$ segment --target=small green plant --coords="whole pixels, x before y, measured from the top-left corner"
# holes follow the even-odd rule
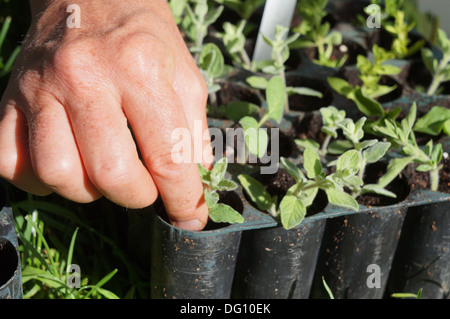
[[[433,77],[431,84],[428,89],[427,92],[428,95],[433,95],[439,92],[440,85],[444,82],[450,81],[450,40],[447,36],[446,32],[441,29],[438,30],[437,42],[438,46],[443,54],[441,59],[436,58],[431,50],[427,48],[423,48],[421,52],[422,54],[422,59],[427,69],[429,70]]]
[[[387,142],[381,142],[375,139],[368,140],[364,140],[364,125],[367,119],[364,117],[360,118],[356,123],[351,119],[345,117],[345,111],[339,110],[333,106],[320,109],[323,125],[322,130],[326,135],[325,139],[321,147],[316,141],[295,139],[296,144],[301,147],[309,147],[315,150],[319,155],[323,157],[327,154],[339,155],[350,150],[354,150],[357,155],[356,159],[358,170],[358,180],[363,180],[367,165],[377,162],[385,156],[386,152],[390,149],[391,143]],[[355,179],[346,187],[350,190],[351,195],[355,198],[363,194],[370,193],[374,193],[395,198],[397,196],[384,188],[397,176],[392,172],[388,171],[385,177],[380,178],[377,184],[368,184],[364,185]],[[330,144],[331,138],[338,138],[338,130],[341,130],[345,138],[336,140]],[[328,162],[328,166],[335,166],[338,160]],[[396,170],[396,167],[391,168]]]
[[[342,44],[342,34],[336,31],[330,31],[330,23],[322,21],[327,13],[325,8],[329,0],[305,0],[298,3],[297,9],[302,21],[298,26],[293,29],[294,32],[301,36],[298,40],[291,44],[291,48],[308,48],[312,47],[317,48],[318,56],[314,61],[316,63],[323,66],[332,67],[340,67],[347,61],[347,55],[339,59],[332,59],[333,47]]]
[[[325,134],[325,138],[321,145],[317,142],[311,139],[294,139],[296,145],[302,148],[311,147],[317,150],[320,156],[324,157],[329,153],[338,154],[342,154],[342,148],[339,147],[341,145],[335,145],[339,148],[336,149],[330,145],[331,140],[338,137],[339,124],[346,118],[346,112],[343,110],[339,110],[334,106],[327,106],[329,107],[324,107],[319,110],[321,114],[322,118],[322,126],[321,131]],[[351,145],[345,145],[345,150],[351,148]]]
[[[292,35],[289,37],[285,38],[290,29],[277,24],[275,32],[275,39],[270,39],[264,35],[262,35],[264,40],[267,44],[271,46],[272,50],[272,60],[264,61],[259,61],[257,68],[261,69],[265,73],[275,75],[279,75],[283,82],[286,87],[285,63],[288,59],[290,54],[289,44],[296,40],[298,37],[298,35]],[[285,111],[289,111],[289,102],[287,96],[287,91],[285,91],[284,107]]]
[[[191,50],[194,54],[195,60],[198,60],[199,54],[202,48],[205,38],[208,34],[208,28],[219,18],[223,11],[223,6],[210,7],[207,0],[190,0],[194,2],[193,9],[190,4],[185,4],[186,14],[181,24],[185,32],[194,43],[193,47],[191,47]]]
[[[404,7],[404,0],[387,0],[385,6],[386,13],[395,21],[392,21],[386,18],[383,22],[383,26],[387,32],[389,32],[394,38],[390,50],[394,54],[396,58],[402,59],[410,57],[417,52],[424,46],[425,42],[424,40],[419,40],[411,45],[411,40],[408,33],[415,27],[415,22],[409,23],[406,20],[406,13]]]
[[[375,139],[368,140],[364,140],[364,132],[363,127],[366,121],[366,117],[362,117],[355,123],[353,120],[346,118],[337,125],[342,129],[343,134],[348,141],[350,141],[353,149],[357,153],[358,178],[362,181],[368,164],[376,163],[385,156],[391,145],[389,142],[381,142]],[[395,194],[385,189],[385,188],[393,179],[388,179],[385,174],[383,179],[381,177],[377,184],[373,184],[353,183],[348,186],[351,192],[352,196],[356,198],[360,195],[368,193],[374,193],[390,197],[396,197]],[[328,164],[330,165],[334,165],[334,161]],[[388,176],[393,176],[390,173]]]
[[[375,99],[366,95],[363,91],[361,87],[353,87],[349,86],[347,82],[341,79],[335,78],[331,78],[330,84],[336,91],[350,99],[355,103],[357,107],[367,118],[364,129],[367,133],[374,133],[372,127],[377,124],[384,121],[386,119],[391,120],[395,120],[401,111],[401,107],[394,108],[388,111]]]
[[[400,169],[401,166],[405,167],[408,163],[414,163],[418,164],[416,170],[422,172],[430,172],[431,190],[436,191],[439,185],[439,172],[442,167],[441,161],[443,156],[443,149],[441,144],[432,145],[434,144],[432,139],[430,139],[423,149],[417,144],[413,130],[416,119],[417,108],[415,102],[411,107],[408,115],[400,122],[386,119],[381,123],[379,123],[373,127],[374,131],[384,136],[391,141],[395,148],[399,148],[404,156],[393,160]]]
[[[248,151],[260,158],[265,154],[268,146],[269,138],[266,129],[261,128],[267,121],[272,120],[279,124],[283,116],[283,107],[285,98],[285,87],[283,79],[279,76],[273,76],[268,82],[266,90],[266,95],[267,107],[264,114],[262,116],[259,121],[255,117],[249,116],[245,116],[240,119],[239,123],[242,127],[244,131],[245,145]]]
[[[221,90],[220,81],[222,79],[229,73],[229,67],[225,64],[223,55],[221,51],[217,45],[213,43],[208,43],[203,45],[197,63],[200,71],[204,78],[208,88],[209,99],[209,103],[212,109],[209,110],[209,113],[215,116],[219,116],[219,107],[217,101],[216,93]]]
[[[266,74],[279,75],[283,81],[283,82],[286,87],[285,92],[284,108],[286,112],[289,111],[289,102],[288,95],[297,94],[317,97],[322,99],[322,93],[312,89],[304,87],[298,87],[286,86],[286,78],[285,72],[286,68],[285,64],[290,55],[290,50],[289,45],[297,39],[299,35],[297,33],[286,38],[289,31],[289,29],[278,24],[275,31],[275,39],[270,39],[264,35],[262,35],[265,42],[271,46],[272,50],[272,60],[260,61],[256,67]],[[251,76],[247,79],[247,83],[252,87],[258,89],[267,89],[268,81],[265,77],[259,76]]]
[[[317,153],[314,149],[307,147],[303,154],[304,159],[303,166],[304,174],[301,169],[285,158],[281,158],[281,163],[284,169],[294,178],[296,183],[291,187],[279,202],[277,196],[272,196],[265,190],[264,185],[251,176],[244,174],[239,175],[238,178],[245,191],[260,210],[266,211],[276,218],[280,218],[282,226],[286,229],[290,229],[300,224],[306,216],[307,208],[312,205],[320,189],[325,191],[329,202],[338,206],[358,211],[359,206],[355,199],[344,191],[344,185],[356,183],[360,185],[361,181],[354,175],[358,172],[357,161],[357,155],[355,151],[350,151],[343,154],[339,159],[336,166],[336,172],[327,176],[323,168],[319,157]]]
[[[248,70],[254,70],[254,66],[252,62],[245,49],[245,45],[246,37],[244,33],[244,29],[247,22],[246,20],[242,20],[237,24],[235,25],[229,22],[225,22],[223,25],[224,33],[218,33],[217,36],[222,39],[226,50],[236,64]]]
[[[418,118],[414,126],[414,131],[423,133],[428,134],[433,136],[437,136],[443,132],[447,135],[450,135],[450,109],[444,107],[438,106],[433,106],[425,115],[420,118]]]
[[[245,218],[230,206],[219,202],[220,197],[219,194],[220,191],[234,191],[239,186],[233,181],[225,178],[228,164],[227,159],[224,157],[217,161],[212,169],[208,170],[201,165],[198,165],[200,174],[204,188],[204,197],[208,207],[209,207],[209,215],[212,221],[218,223],[243,223]]]
[[[357,85],[353,86],[343,79],[336,77],[328,77],[328,82],[333,89],[340,94],[351,100],[356,100],[355,94],[360,88],[364,95],[374,99],[392,92],[397,86],[391,86],[381,85],[380,82],[382,77],[388,75],[395,75],[399,73],[400,69],[393,65],[386,64],[386,61],[393,58],[393,54],[376,45],[372,46],[373,57],[374,55],[373,61],[372,61],[362,55],[358,55],[357,60],[357,67],[359,71],[359,77],[362,82],[361,86]]]

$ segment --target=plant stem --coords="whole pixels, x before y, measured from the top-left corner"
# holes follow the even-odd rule
[[[442,81],[441,73],[450,61],[450,56],[448,56],[444,55],[435,71],[435,76],[434,74],[433,80],[427,92],[427,95],[434,95],[438,89]]]
[[[245,49],[244,49],[240,51],[240,54],[241,58],[246,66],[247,66],[248,70],[253,71],[254,71],[253,68],[252,63]]]
[[[194,61],[195,59],[196,64],[198,64],[200,55],[200,49],[203,44],[204,38],[204,34],[202,26],[201,26],[197,28],[197,38],[195,44],[195,48],[197,51],[194,56]]]
[[[258,123],[257,129],[258,127],[258,129],[268,120],[269,116],[267,113],[261,118],[261,119]]]
[[[330,142],[332,137],[331,135],[327,135],[321,147],[320,152],[321,155],[324,156],[327,154],[327,148]]]
[[[438,190],[439,182],[439,169],[436,167],[430,171],[431,189],[432,191],[436,191]]]
[[[366,162],[363,157],[362,152],[363,151],[358,151],[359,161],[359,166],[358,177],[362,180],[363,180],[365,173],[366,166]],[[353,198],[357,198],[361,193],[361,186],[359,185],[357,185],[351,190]]]
[[[280,66],[280,70],[279,74],[283,81],[284,86],[286,87],[286,79],[284,70],[284,66],[282,60],[282,58],[280,52],[276,52],[276,63],[279,68]],[[286,88],[285,90],[285,94],[284,105],[285,112],[289,112],[290,108],[289,106],[289,102]]]

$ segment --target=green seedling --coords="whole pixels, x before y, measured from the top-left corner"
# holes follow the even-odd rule
[[[229,22],[225,22],[223,25],[223,32],[216,33],[218,37],[222,38],[226,49],[235,63],[248,70],[255,71],[256,67],[252,62],[245,49],[246,35],[257,26],[249,21],[250,18],[255,12],[259,8],[265,3],[265,0],[251,0],[247,1],[233,0],[216,0],[220,3],[234,11],[240,16],[241,20],[235,25]]]
[[[342,154],[340,146],[336,144],[337,148],[331,147],[330,143],[332,139],[338,137],[339,124],[346,118],[346,112],[342,110],[338,110],[335,106],[330,106],[328,107],[324,107],[319,110],[321,114],[322,118],[322,126],[321,131],[325,134],[325,138],[321,145],[317,142],[311,139],[297,139],[293,141],[301,148],[311,147],[317,150],[320,156],[324,157],[329,153],[338,154]],[[346,145],[344,150],[351,148],[351,145]]]
[[[424,40],[419,40],[411,45],[411,40],[409,37],[409,32],[415,27],[415,23],[408,23],[405,18],[405,12],[397,7],[396,11],[388,12],[394,19],[394,22],[390,22],[389,20],[385,21],[384,26],[385,30],[389,32],[394,38],[390,51],[394,54],[396,58],[402,59],[407,58],[411,56],[417,52],[424,46],[425,42]]]
[[[215,163],[214,167],[210,170],[208,170],[201,165],[198,165],[200,174],[204,188],[204,198],[206,203],[209,208],[209,216],[213,222],[220,223],[228,223],[232,224],[237,223],[243,223],[245,218],[230,206],[219,202],[219,191],[234,191],[238,186],[234,181],[224,178],[227,170],[228,163],[226,158],[222,158]]]
[[[347,82],[341,79],[337,78],[329,78],[329,82],[332,87],[338,92],[354,102],[359,110],[365,115],[368,119],[365,124],[364,129],[367,133],[374,133],[372,127],[377,124],[384,121],[386,119],[393,120],[399,115],[401,111],[401,107],[393,108],[392,110],[386,111],[383,107],[380,102],[364,93],[361,87],[353,87],[349,86]]]
[[[227,76],[229,72],[229,66],[225,65],[224,58],[221,51],[217,45],[213,43],[206,43],[202,48],[197,63],[201,73],[207,85],[208,89],[209,98],[209,102],[212,107],[212,111],[209,112],[218,117],[219,113],[216,94],[221,88],[220,83],[219,85],[220,80]]]
[[[437,136],[443,132],[443,133],[450,136],[450,109],[444,107],[438,106],[434,106],[422,117],[417,120],[414,126],[414,131],[423,133],[428,134],[433,136]]]
[[[329,0],[306,0],[299,2],[297,8],[302,21],[298,26],[293,29],[295,33],[302,36],[298,40],[291,44],[291,48],[308,48],[312,47],[317,48],[318,54],[318,58],[313,61],[316,63],[323,66],[339,68],[347,61],[347,56],[337,59],[332,59],[333,47],[342,44],[342,34],[336,31],[330,31],[331,25],[327,22],[323,23],[322,20],[327,15],[325,8]]]
[[[362,181],[368,164],[376,163],[385,156],[391,145],[391,142],[381,142],[375,139],[368,140],[364,140],[364,132],[363,128],[366,121],[366,117],[361,117],[356,123],[352,120],[347,118],[340,122],[338,125],[341,129],[347,141],[349,141],[352,148],[357,153],[358,178]],[[385,177],[379,180],[377,184],[366,184],[366,185],[355,183],[348,185],[352,195],[355,198],[363,194],[370,193],[374,193],[390,197],[396,197],[395,194],[385,189],[385,188],[393,179],[389,179]],[[333,166],[336,161],[329,163],[329,166]],[[342,146],[343,148],[348,144],[343,142]],[[387,176],[391,177],[394,176],[390,174]]]
[[[358,179],[362,181],[368,164],[376,163],[383,158],[391,146],[391,142],[381,142],[376,139],[364,140],[364,128],[367,118],[363,117],[359,119],[356,123],[351,119],[346,117],[345,111],[339,110],[333,106],[320,109],[323,124],[322,131],[327,135],[321,147],[317,142],[310,140],[295,140],[296,146],[314,149],[319,155],[323,157],[328,154],[339,155],[352,149],[357,155]],[[377,184],[368,184],[364,185],[355,179],[347,186],[354,198],[367,193],[373,193],[396,198],[395,194],[384,188],[398,175],[397,166],[391,166],[383,177],[380,178]],[[341,130],[345,139],[338,139],[330,143],[332,138],[338,138],[338,130]],[[328,162],[328,166],[335,166],[340,159]]]
[[[358,55],[357,60],[357,66],[359,73],[358,77],[362,80],[362,85],[357,85],[353,86],[343,79],[336,77],[328,77],[328,82],[333,89],[340,94],[351,100],[356,100],[355,94],[360,89],[364,95],[374,99],[387,94],[396,89],[396,86],[391,86],[381,85],[380,81],[383,76],[390,75],[395,75],[400,72],[400,68],[392,65],[386,64],[386,61],[393,58],[393,54],[376,45],[374,45],[372,49],[374,58],[372,61],[362,55]]]
[[[436,191],[439,185],[439,172],[443,165],[440,164],[443,157],[443,149],[441,144],[433,145],[433,140],[430,140],[423,149],[418,145],[413,131],[413,127],[416,120],[416,116],[417,108],[415,102],[411,107],[408,115],[400,122],[386,119],[381,123],[379,123],[373,127],[374,131],[384,135],[387,139],[391,141],[394,147],[401,149],[403,157],[392,160],[397,166],[397,171],[400,172],[404,167],[410,163],[418,164],[416,170],[422,172],[430,172],[431,190]]]
[[[357,155],[355,151],[350,151],[345,153],[340,157],[336,167],[336,172],[328,176],[324,170],[317,153],[314,149],[307,147],[303,154],[304,160],[302,169],[306,172],[306,176],[301,169],[285,158],[281,158],[281,163],[284,169],[294,178],[296,183],[291,187],[279,202],[277,196],[272,196],[265,190],[264,185],[251,176],[244,174],[238,176],[239,181],[250,198],[260,210],[266,211],[276,218],[280,219],[281,223],[285,229],[290,229],[300,224],[306,216],[307,208],[312,205],[320,189],[325,190],[329,202],[338,206],[358,211],[359,207],[355,199],[344,191],[344,185],[361,182],[356,175],[358,169],[355,159]]]
[[[440,85],[444,82],[450,81],[450,40],[447,35],[446,32],[439,28],[438,32],[437,43],[439,47],[443,54],[441,59],[436,58],[431,50],[427,48],[423,48],[421,52],[422,54],[422,59],[427,69],[429,70],[433,77],[432,82],[427,91],[427,95],[433,95],[439,92]]]
[[[184,30],[189,37],[194,43],[194,46],[190,49],[194,54],[195,60],[198,60],[199,54],[202,48],[205,38],[208,34],[208,29],[210,25],[217,21],[223,11],[224,6],[210,7],[207,0],[193,0],[194,4],[193,8],[188,4],[185,5],[186,13],[187,13],[181,24]]]
[[[296,40],[298,37],[298,35],[292,35],[286,38],[289,31],[289,29],[281,25],[277,25],[275,32],[275,39],[270,39],[264,35],[262,35],[265,42],[273,49],[271,54],[272,60],[262,61],[258,62],[257,68],[262,70],[262,72],[269,74],[275,75],[279,75],[283,82],[286,87],[285,63],[288,59],[290,54],[289,44]],[[285,89],[285,94],[284,105],[285,111],[289,111],[289,102],[287,96],[287,92]]]
[[[313,96],[320,98],[322,98],[322,93],[312,89],[304,87],[298,87],[286,86],[285,64],[289,57],[290,53],[289,45],[297,39],[299,35],[297,33],[286,38],[289,31],[289,29],[278,24],[275,31],[275,39],[270,39],[264,35],[262,35],[265,42],[271,46],[272,50],[272,60],[262,61],[258,63],[257,68],[262,70],[265,74],[279,75],[282,79],[286,87],[285,92],[285,96],[284,107],[285,111],[289,111],[289,103],[288,96],[294,94]],[[268,81],[265,77],[257,76],[251,76],[247,79],[247,83],[252,87],[258,89],[267,89]]]
[[[266,129],[261,128],[267,121],[272,120],[279,124],[283,116],[283,107],[285,98],[285,87],[283,79],[279,76],[273,76],[268,82],[266,90],[266,95],[267,107],[264,114],[262,116],[259,121],[255,117],[249,116],[245,116],[239,120],[239,124],[243,127],[246,150],[260,158],[265,154],[268,146],[269,138]]]
[[[246,35],[245,37],[244,30],[247,22],[246,20],[242,20],[236,25],[226,21],[223,25],[224,33],[218,33],[217,36],[222,39],[226,50],[231,57],[234,63],[248,70],[254,71],[254,67],[252,62],[245,49]]]

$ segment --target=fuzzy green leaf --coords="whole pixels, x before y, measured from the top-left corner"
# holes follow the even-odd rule
[[[322,173],[322,167],[319,156],[316,150],[313,149],[308,147],[309,148],[306,148],[303,154],[304,156],[304,162],[303,166],[306,171],[307,175],[310,179],[314,179]]]
[[[258,127],[258,123],[256,119],[250,116],[245,116],[239,120],[239,124],[241,125],[244,130],[244,131],[249,129],[252,128],[257,129]]]
[[[213,206],[209,209],[209,215],[212,221],[216,222],[217,223],[228,223],[232,224],[237,223],[243,223],[244,219],[242,215],[240,214],[230,206],[223,204],[220,203]]]
[[[418,119],[414,126],[414,131],[432,135],[436,136],[440,134],[444,128],[445,124],[450,118],[450,109],[438,106],[434,106],[433,108],[422,117]]]
[[[301,148],[305,148],[309,147],[317,150],[320,148],[320,144],[315,141],[311,139],[295,139],[294,141],[297,146]]]
[[[329,85],[338,93],[349,99],[353,99],[354,93],[354,89],[348,82],[341,78],[335,77],[328,77],[327,80]]]
[[[372,193],[378,194],[384,196],[390,197],[392,198],[396,198],[397,196],[395,193],[391,192],[380,186],[376,184],[367,184],[366,186],[365,184],[361,191],[361,194]]]
[[[313,97],[322,98],[323,96],[323,94],[319,91],[310,88],[304,87],[287,87],[286,90],[288,94],[289,95],[296,94],[305,96],[309,96]]]
[[[431,74],[435,74],[438,62],[437,61],[434,57],[433,53],[430,49],[426,48],[423,48],[421,52],[422,60],[424,64],[428,70]]]
[[[279,76],[274,76],[269,80],[268,85],[266,90],[266,94],[267,108],[269,117],[273,119],[279,124],[283,115],[284,106],[284,102],[286,97],[285,90],[285,85],[283,79]]]
[[[246,192],[249,197],[256,205],[260,210],[264,211],[268,211],[272,207],[275,202],[276,205],[276,199],[271,197],[269,193],[265,190],[264,185],[252,177],[245,174],[238,175],[238,179],[243,188]]]
[[[259,76],[251,76],[247,78],[246,77],[246,82],[252,87],[257,89],[261,89],[265,90],[266,89],[268,85],[268,81],[265,77]]]
[[[328,149],[328,153],[337,155],[342,154],[353,147],[353,145],[350,141],[346,140],[336,140],[329,144]]]
[[[255,155],[259,158],[263,157],[267,150],[269,139],[266,129],[261,129],[249,128],[244,130],[245,144],[248,149],[251,153]]]
[[[295,179],[297,183],[303,181],[305,178],[303,174],[299,168],[297,166],[287,159],[283,157],[281,157],[280,161],[284,169]]]
[[[384,116],[385,112],[383,108],[379,102],[370,97],[366,96],[360,88],[359,88],[355,90],[354,95],[354,101],[361,112],[368,116],[376,116],[380,117]]]
[[[212,43],[208,43],[203,46],[200,54],[198,63],[199,67],[207,73],[209,77],[215,78],[222,75],[225,67],[224,58],[218,46]]]
[[[205,184],[210,185],[211,181],[210,171],[208,170],[200,164],[198,164],[199,173],[202,181]]]
[[[217,189],[221,191],[231,191],[235,190],[238,186],[234,181],[230,180],[222,179],[217,185]]]
[[[368,164],[377,162],[378,161],[382,158],[383,158],[386,153],[389,149],[391,145],[391,143],[387,142],[379,142],[363,151],[363,156],[366,161]]]
[[[287,195],[283,197],[283,198],[280,204],[280,212],[281,220],[282,224],[285,229],[290,229],[300,224],[303,220],[306,214],[306,208],[302,202],[302,201],[293,196]]]
[[[206,203],[208,207],[213,207],[219,200],[219,194],[216,192],[212,192],[207,189],[204,189],[204,198]]]
[[[325,190],[329,203],[333,204],[337,206],[357,211],[359,210],[359,206],[356,200],[350,195],[343,191],[338,190],[333,188],[330,188]]]
[[[345,170],[346,169],[355,173],[358,171],[359,167],[359,156],[357,151],[355,150],[349,150],[340,156],[337,162],[336,166],[336,170],[341,171]]]
[[[379,179],[377,185],[384,188],[385,187],[390,184],[413,159],[415,157],[411,156],[407,156],[409,157],[396,158],[391,161],[388,166],[387,169],[386,173]]]
[[[214,166],[211,171],[211,178],[217,180],[217,181],[221,181],[224,177],[227,169],[228,163],[228,161],[226,157],[224,157],[220,159],[214,164]]]

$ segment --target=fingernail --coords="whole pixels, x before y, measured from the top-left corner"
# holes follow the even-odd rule
[[[199,231],[203,229],[205,225],[200,221],[197,219],[193,219],[195,220],[183,221],[178,221],[173,223],[173,226],[181,229],[193,231]]]

